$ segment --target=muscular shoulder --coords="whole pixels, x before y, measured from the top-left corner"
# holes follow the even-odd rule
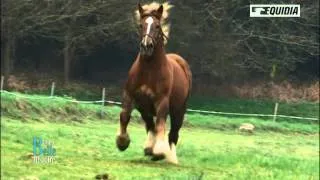
[[[183,61],[183,59],[180,55],[173,53],[170,53],[166,54],[166,57],[171,60],[175,60],[182,59]]]

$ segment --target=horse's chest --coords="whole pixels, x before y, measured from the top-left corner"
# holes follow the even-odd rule
[[[143,112],[148,113],[154,114],[155,112],[154,104],[156,95],[156,93],[154,89],[144,84],[144,85],[139,86],[136,90],[133,97],[136,108],[140,111],[141,110],[143,110]]]
[[[163,69],[164,68],[160,68],[157,70],[151,71],[150,69],[138,72],[134,78],[132,78],[131,91],[134,97],[133,97],[136,102],[138,102],[151,101],[152,103],[156,101],[158,97],[162,94],[167,94],[167,87],[168,83],[166,83],[169,79],[167,75]]]
[[[139,76],[138,75],[138,80],[136,84],[134,89],[136,95],[138,96],[142,96],[148,98],[153,99],[160,93],[164,83],[163,83],[165,79],[164,80],[163,76],[158,76],[157,73],[152,74],[147,72],[144,73]]]
[[[145,84],[141,84],[143,85],[137,87],[135,91],[136,98],[137,97],[142,98],[146,98],[151,99],[151,100],[155,98],[156,94],[156,92],[155,88],[152,88],[152,86],[149,86]]]

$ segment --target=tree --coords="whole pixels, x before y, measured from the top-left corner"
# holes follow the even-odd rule
[[[1,9],[2,13],[1,24],[2,28],[1,29],[1,45],[2,43],[1,50],[3,51],[1,65],[2,69],[1,70],[7,78],[14,68],[14,62],[16,43],[17,39],[30,35],[28,30],[31,25],[36,22],[38,18],[38,14],[43,13],[40,7],[44,4],[39,2],[38,6],[34,6],[31,1],[7,0],[1,0]]]
[[[252,74],[259,74],[264,76],[268,76],[273,66],[277,66],[277,72],[284,76],[296,70],[297,64],[306,62],[311,59],[316,59],[319,55],[319,18],[318,14],[319,10],[319,1],[301,2],[301,18],[249,18],[249,6],[250,2],[246,0],[221,1],[215,0],[212,1],[203,1],[195,3],[190,1],[175,1],[173,11],[173,28],[171,32],[171,49],[176,49],[189,56],[193,69],[197,72],[207,72],[213,76],[223,80],[229,79],[245,79],[245,76],[252,76]],[[274,3],[283,3],[276,0]],[[269,0],[264,3],[271,3]]]
[[[128,34],[127,32],[133,30],[131,23],[131,11],[117,11],[118,7],[124,10],[123,2],[114,0],[107,1],[97,0],[88,1],[82,0],[70,0],[40,1],[32,0],[28,1],[10,0],[2,0],[3,16],[2,20],[3,34],[4,48],[5,56],[4,67],[6,76],[10,72],[10,68],[9,64],[12,63],[11,51],[15,51],[13,45],[16,39],[27,36],[32,36],[35,38],[46,38],[53,39],[61,43],[63,47],[61,50],[64,56],[64,75],[65,83],[68,83],[70,72],[70,64],[77,56],[89,54],[91,50],[97,46],[102,45],[107,41],[118,41]],[[126,7],[133,7],[128,4]]]

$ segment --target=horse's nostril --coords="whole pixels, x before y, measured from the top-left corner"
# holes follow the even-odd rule
[[[153,48],[153,44],[151,43],[147,45],[147,48]]]
[[[142,43],[140,45],[140,49],[144,49],[144,51],[147,47]]]

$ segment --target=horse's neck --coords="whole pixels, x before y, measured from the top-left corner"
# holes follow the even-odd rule
[[[166,64],[167,59],[166,58],[166,54],[165,49],[163,44],[158,44],[155,49],[152,55],[150,56],[142,56],[140,57],[144,65],[145,64],[149,66],[153,64],[154,65],[158,66],[164,64]]]
[[[161,71],[162,73],[161,69],[165,68],[167,66],[167,62],[166,53],[163,45],[155,48],[153,54],[150,56],[142,56],[140,55],[138,66],[138,79],[141,78],[143,83],[156,83],[159,78],[159,76],[162,76]]]

